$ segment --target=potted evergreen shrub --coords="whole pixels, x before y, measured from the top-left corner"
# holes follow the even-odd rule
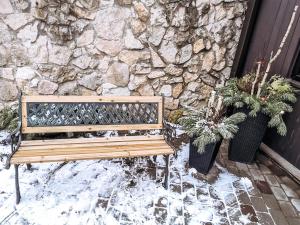
[[[239,124],[239,130],[235,136],[231,141],[229,148],[229,159],[235,161],[246,163],[252,163],[255,157],[257,151],[265,133],[267,127],[276,128],[278,133],[283,136],[286,134],[287,130],[285,123],[282,117],[284,113],[294,110],[290,104],[296,102],[294,91],[290,84],[283,78],[277,75],[272,76],[269,81],[265,81],[262,85],[256,85],[257,80],[260,80],[256,74],[248,74],[240,79],[233,78],[229,80],[225,86],[219,89],[219,93],[224,97],[224,104],[227,106],[232,106],[235,108],[234,112],[242,112],[248,115],[245,121]]]
[[[298,5],[296,5],[293,12],[287,29],[280,43],[279,47],[276,52],[271,52],[270,58],[266,65],[264,72],[261,74],[261,68],[265,65],[261,62],[258,62],[256,73],[251,73],[239,79],[234,78],[229,80],[224,87],[220,88],[219,92],[224,98],[224,104],[227,106],[232,106],[238,110],[235,110],[246,113],[249,115],[245,121],[239,124],[239,130],[235,137],[231,142],[229,149],[229,159],[240,162],[250,163],[254,160],[256,152],[264,136],[267,126],[271,127],[275,127],[280,135],[285,135],[287,131],[282,115],[287,112],[291,112],[292,110],[290,103],[293,103],[297,100],[294,94],[294,91],[287,81],[277,75],[270,76],[270,71],[272,64],[280,55],[293,25],[298,8]]]
[[[214,162],[218,152],[222,139],[231,139],[238,130],[237,124],[244,120],[246,116],[244,113],[236,113],[228,117],[223,117],[224,111],[222,101],[222,97],[219,97],[216,107],[214,103],[215,96],[215,92],[213,91],[207,107],[197,110],[189,110],[188,115],[179,119],[179,123],[183,126],[185,130],[190,137],[189,161],[189,165],[194,168],[200,173],[207,174],[211,168]]]

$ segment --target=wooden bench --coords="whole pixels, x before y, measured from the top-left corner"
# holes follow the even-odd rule
[[[175,153],[169,142],[171,130],[166,128],[166,124],[163,119],[163,97],[157,96],[124,96],[120,97],[112,96],[21,96],[19,107],[20,120],[19,127],[11,135],[11,154],[8,158],[6,167],[9,168],[12,163],[15,168],[16,202],[18,204],[20,200],[19,177],[18,168],[20,164],[24,164],[54,162],[63,162],[81,160],[90,160],[135,157],[165,155],[167,164],[164,185],[167,188],[168,174],[169,155]],[[160,135],[144,135],[109,137],[80,138],[41,140],[24,140],[26,134],[41,133],[82,132],[105,131],[113,131],[127,130],[160,130]]]

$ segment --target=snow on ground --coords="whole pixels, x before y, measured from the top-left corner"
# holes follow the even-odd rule
[[[8,170],[4,169],[4,158],[0,163],[0,224],[39,224],[43,225],[56,224],[101,224],[105,225],[124,224],[146,225],[163,224],[186,224],[197,225],[203,222],[210,222],[214,224],[221,224],[230,221],[228,217],[230,210],[227,203],[236,199],[232,191],[233,183],[237,184],[235,188],[249,189],[252,185],[250,179],[236,177],[218,165],[220,172],[217,179],[213,184],[209,184],[205,181],[194,178],[195,170],[185,168],[188,157],[188,144],[183,144],[177,158],[171,157],[169,190],[165,190],[162,185],[165,161],[163,157],[158,157],[156,167],[148,166],[154,161],[147,158],[140,158],[133,161],[119,160],[83,161],[66,163],[34,164],[32,170],[26,170],[25,166],[20,166],[20,185],[22,198],[19,205],[15,205],[14,173],[13,166]],[[242,216],[237,224],[245,224],[249,222],[247,216]],[[0,154],[9,152],[9,146],[0,146]],[[0,140],[6,136],[6,132],[0,132]]]

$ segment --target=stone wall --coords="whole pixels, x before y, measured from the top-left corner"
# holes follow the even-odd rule
[[[217,82],[229,76],[242,24],[243,17],[246,7],[246,0],[88,0],[0,0],[0,105],[10,104],[16,101],[17,95],[21,89],[25,94],[92,95],[166,95],[166,106],[169,111],[185,106],[201,106]]]

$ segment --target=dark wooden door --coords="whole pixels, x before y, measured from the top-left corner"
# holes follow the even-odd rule
[[[253,32],[250,41],[249,47],[246,56],[241,76],[246,73],[251,71],[255,71],[257,61],[262,60],[267,62],[272,51],[276,51],[283,37],[289,23],[295,5],[300,5],[300,0],[261,0],[261,2]],[[287,137],[280,137],[274,130],[269,129],[264,140],[265,143],[298,168],[300,169],[300,99],[294,106],[294,112],[285,116],[288,129]],[[300,62],[300,56],[298,62],[297,61],[298,56],[300,53],[299,43],[300,37],[300,7],[299,9],[289,36],[280,56],[273,64],[271,70],[271,74],[280,74],[287,78],[296,79],[295,69]]]

